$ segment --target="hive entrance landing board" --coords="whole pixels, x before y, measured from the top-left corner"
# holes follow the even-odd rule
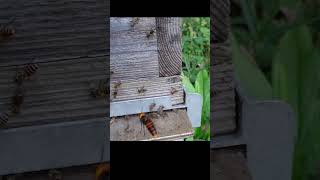
[[[189,136],[192,136],[193,130],[191,123],[188,118],[186,111],[183,109],[178,109],[180,110],[168,111],[165,112],[161,115],[155,113],[150,115],[156,129],[158,133],[159,138],[158,136],[157,140],[166,139],[164,140],[176,138],[174,139],[180,138],[182,139]],[[152,136],[144,125],[142,126],[140,121],[138,115],[134,115],[126,117],[119,117],[111,119],[110,128],[110,141],[131,141],[148,140],[152,140]]]

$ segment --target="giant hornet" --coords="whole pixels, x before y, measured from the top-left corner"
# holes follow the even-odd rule
[[[140,120],[146,127],[150,133],[153,137],[158,137],[158,134],[155,127],[153,122],[152,122],[151,118],[146,116],[145,113],[141,113],[139,116]]]

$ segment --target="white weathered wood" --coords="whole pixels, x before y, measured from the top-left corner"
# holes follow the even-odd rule
[[[156,32],[148,38],[147,33],[156,29],[155,18],[140,18],[134,26],[133,25],[134,18],[111,18],[110,23],[111,31],[110,38],[110,66],[111,76],[113,80],[118,79],[125,80],[143,78],[150,78],[159,77],[159,71],[157,45],[157,39]]]
[[[166,96],[170,96],[173,105],[183,103],[185,98],[183,98],[184,94],[182,85],[179,76],[173,76],[171,77],[153,78],[149,78],[133,80],[121,81],[121,85],[117,89],[117,97],[112,96],[115,91],[115,84],[118,82],[111,81],[110,88],[110,97],[111,101],[120,101],[136,99],[145,98],[157,97]],[[143,93],[138,93],[138,89],[142,88],[143,86],[146,91]],[[178,92],[171,94],[173,88]]]

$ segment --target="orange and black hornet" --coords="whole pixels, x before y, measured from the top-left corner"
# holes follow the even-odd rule
[[[158,137],[158,134],[154,125],[154,124],[150,118],[145,115],[145,113],[141,113],[139,116],[140,120],[147,128],[150,133],[153,137]]]

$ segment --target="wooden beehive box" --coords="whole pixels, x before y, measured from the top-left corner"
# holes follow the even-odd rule
[[[171,110],[180,105],[185,104],[184,92],[180,76],[182,63],[181,40],[181,18],[111,18],[110,25],[111,29],[110,38],[110,65],[111,79],[110,84],[111,114],[112,118],[110,126],[110,137],[112,141],[139,140],[150,140],[152,137],[147,130],[142,127],[139,118],[137,114],[144,112],[154,112],[149,114],[152,119],[160,137],[152,140],[166,140],[183,138],[192,134],[192,128],[185,109]],[[161,103],[166,99],[168,99],[169,106]],[[166,112],[161,112],[162,106]],[[154,103],[155,107],[149,106]]]
[[[232,133],[236,128],[236,100],[235,96],[234,73],[230,43],[229,35],[230,29],[229,25],[230,7],[230,1],[216,0],[211,0],[210,14],[212,19],[211,23],[211,50],[212,48],[211,55],[212,58],[211,69],[212,78],[211,83],[211,102],[213,102],[211,110],[211,136],[215,136],[228,133]]]
[[[86,163],[93,163],[101,161],[101,148],[107,141],[107,114],[108,98],[94,98],[91,94],[91,88],[97,88],[100,81],[106,81],[109,68],[107,64],[109,57],[107,45],[108,41],[107,2],[103,0],[93,1],[82,0],[78,1],[63,0],[59,1],[40,1],[36,0],[8,1],[1,0],[0,15],[0,28],[13,28],[15,32],[12,36],[1,36],[0,41],[0,113],[9,113],[8,123],[4,123],[0,130],[0,144],[6,144],[6,148],[2,148],[0,152],[0,174],[19,172],[64,166],[78,165]],[[18,72],[23,72],[25,67],[29,64],[37,64],[39,68],[30,78],[23,81],[21,86],[14,80]],[[12,101],[19,86],[23,91],[23,99],[19,113],[12,113],[11,108],[17,104]],[[66,156],[66,152],[74,152],[76,156]],[[21,158],[25,163],[17,163]],[[13,138],[15,143],[11,143]]]

